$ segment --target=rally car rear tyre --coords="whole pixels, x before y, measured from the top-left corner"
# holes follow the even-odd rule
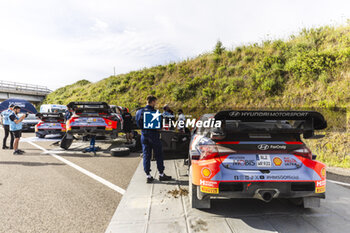
[[[211,205],[210,204],[210,197],[203,198],[202,200],[198,199],[197,193],[198,187],[198,186],[193,184],[192,181],[192,168],[190,165],[189,171],[190,169],[189,182],[190,201],[190,204],[192,208],[201,209],[210,209]]]
[[[41,138],[45,138],[45,135],[40,134],[36,134],[36,137]]]
[[[128,156],[130,153],[130,148],[124,147],[119,147],[111,149],[111,155],[114,156]]]

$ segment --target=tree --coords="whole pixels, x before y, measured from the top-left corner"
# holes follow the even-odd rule
[[[214,53],[218,55],[221,55],[222,53],[225,49],[225,48],[220,40],[218,40],[215,46]]]

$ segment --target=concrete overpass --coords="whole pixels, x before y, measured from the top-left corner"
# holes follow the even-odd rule
[[[5,81],[1,81],[0,79],[0,102],[1,102],[7,99],[12,98],[24,99],[30,102],[34,103],[38,103],[42,101],[45,97],[45,96],[51,92],[51,90],[44,86],[35,85],[20,83]]]

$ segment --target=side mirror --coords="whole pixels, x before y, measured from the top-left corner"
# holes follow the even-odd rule
[[[312,160],[316,160],[317,156],[318,155],[313,154],[312,156]]]

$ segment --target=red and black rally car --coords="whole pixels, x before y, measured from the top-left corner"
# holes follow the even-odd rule
[[[35,115],[40,119],[39,123],[35,125],[35,130],[36,136],[40,138],[43,138],[47,135],[54,134],[58,134],[62,136],[66,133],[66,126],[64,121],[64,117],[62,113],[39,113]]]
[[[267,202],[275,198],[285,198],[290,199],[299,204],[303,204],[305,208],[319,207],[321,198],[325,198],[326,184],[326,168],[324,164],[315,160],[316,158],[305,144],[302,138],[318,138],[323,135],[314,135],[314,131],[327,128],[327,123],[320,113],[312,111],[222,111],[215,114],[206,114],[199,120],[204,121],[211,120],[221,122],[220,127],[198,127],[194,129],[191,141],[189,154],[190,158],[190,197],[193,208],[210,208],[210,198],[216,197],[237,198],[255,198]]]
[[[118,136],[118,132],[121,130],[121,126],[120,119],[113,114],[108,104],[104,102],[72,102],[67,105],[68,108],[73,110],[73,114],[66,122],[67,138],[72,138],[74,134],[85,135],[105,136],[108,135],[113,138],[115,138]]]

